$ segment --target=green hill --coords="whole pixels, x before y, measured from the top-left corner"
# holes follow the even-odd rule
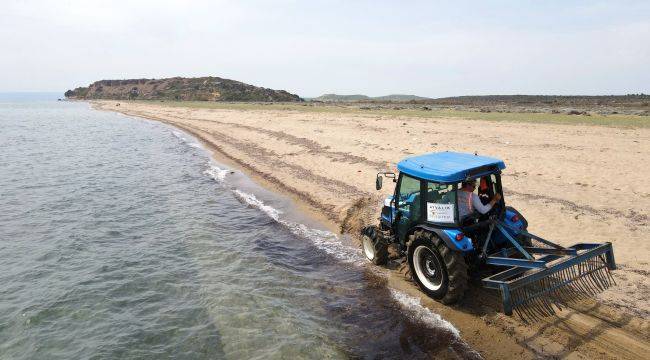
[[[237,81],[215,77],[188,78],[174,77],[175,78],[157,79],[103,80],[92,83],[87,87],[80,87],[65,92],[66,98],[79,99],[147,100],[170,100],[193,101],[245,101],[268,102],[290,102],[303,101],[299,96],[283,90],[276,90],[254,86]]]
[[[396,94],[389,95],[376,97],[371,97],[364,95],[359,94],[351,95],[325,94],[315,98],[313,100],[328,102],[362,102],[366,101],[395,102],[401,102],[414,101],[429,100],[429,98],[412,95]]]

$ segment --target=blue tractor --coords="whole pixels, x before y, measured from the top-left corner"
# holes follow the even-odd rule
[[[426,295],[449,305],[462,299],[472,275],[481,274],[483,287],[500,290],[504,314],[511,315],[515,311],[524,318],[555,314],[554,307],[561,308],[574,299],[591,296],[615,283],[609,271],[616,268],[611,243],[581,243],[565,248],[528,232],[526,219],[515,209],[505,205],[500,173],[505,167],[503,160],[474,154],[450,152],[438,152],[406,158],[397,164],[399,173],[377,173],[376,189],[381,189],[383,177],[391,178],[396,184],[394,194],[385,200],[378,225],[365,227],[362,231],[361,247],[366,257],[376,265],[386,265],[389,260],[389,246],[393,249],[393,260],[403,264],[412,279]],[[478,192],[473,191],[478,183]]]

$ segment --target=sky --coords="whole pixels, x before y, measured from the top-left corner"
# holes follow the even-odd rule
[[[650,1],[407,1],[164,1],[124,1],[58,0],[54,1],[0,0],[0,92],[19,91],[63,91],[104,79],[218,76],[270,88],[286,90],[304,97],[312,97],[327,93],[381,95],[401,93],[432,97],[499,94],[537,94],[582,95],[650,93]]]

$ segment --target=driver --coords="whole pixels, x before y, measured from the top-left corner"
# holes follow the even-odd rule
[[[460,191],[458,193],[458,206],[459,216],[461,220],[475,211],[477,211],[482,214],[485,214],[490,211],[497,202],[501,199],[501,195],[497,193],[485,206],[481,201],[479,197],[474,191],[476,187],[476,179],[473,179],[462,182]]]

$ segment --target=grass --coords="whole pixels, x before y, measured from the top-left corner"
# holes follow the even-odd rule
[[[137,101],[143,103],[149,103],[172,107],[184,107],[202,109],[223,109],[249,111],[264,110],[299,111],[325,113],[336,113],[401,117],[432,118],[459,118],[471,120],[477,120],[534,123],[577,125],[593,125],[617,127],[650,128],[650,117],[646,116],[628,115],[619,114],[607,115],[592,114],[591,116],[544,113],[528,113],[516,112],[508,113],[467,111],[448,109],[423,110],[419,109],[404,109],[400,110],[390,109],[367,110],[334,104],[284,103],[238,103],[195,101]]]

